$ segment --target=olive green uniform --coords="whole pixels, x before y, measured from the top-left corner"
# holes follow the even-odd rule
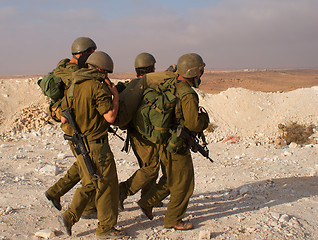
[[[171,153],[167,151],[165,145],[157,145],[157,151],[160,152],[160,161],[163,173],[157,185],[145,194],[138,203],[143,209],[150,209],[158,204],[162,200],[170,194],[170,200],[168,204],[167,211],[164,220],[164,226],[168,228],[172,227],[180,223],[186,211],[188,203],[194,189],[194,172],[192,159],[190,151],[184,148],[177,153]],[[198,100],[198,96],[191,87],[191,83],[184,81],[178,81],[175,86],[176,86],[177,96],[180,100],[180,109],[175,111],[180,111],[183,117],[184,125],[189,131],[198,133],[204,130],[208,125],[209,119],[207,114],[199,113]]]
[[[91,198],[94,198],[97,211],[97,217],[99,221],[98,226],[96,231],[96,235],[100,235],[107,234],[117,222],[118,212],[118,180],[114,158],[109,146],[107,132],[109,125],[103,116],[106,113],[112,108],[112,96],[109,90],[103,82],[105,75],[93,69],[81,69],[71,74],[75,83],[73,102],[72,107],[74,111],[75,120],[82,133],[87,137],[93,167],[99,177],[97,182],[101,193],[97,192],[93,183],[91,180],[83,159],[81,155],[76,155],[77,159],[78,168],[82,186],[77,188],[69,208],[63,214],[64,218],[72,225],[79,220],[87,204]],[[69,135],[73,135],[73,131],[68,124],[62,124],[62,128],[65,133]],[[64,109],[70,104],[68,96],[62,103],[61,108]]]
[[[62,177],[52,186],[46,191],[51,197],[55,198],[59,198],[66,194],[69,190],[73,188],[80,180],[79,172],[77,162],[74,162],[72,166],[68,170],[66,174]],[[74,63],[69,63],[71,59],[62,59],[58,64],[56,69],[54,71],[54,75],[61,78],[65,86],[65,91],[70,87],[72,80],[72,73],[79,69],[78,65]],[[60,101],[50,106],[49,111],[50,116],[56,121],[60,121],[61,112],[60,109]],[[92,212],[96,210],[94,201],[91,201],[87,206],[85,210],[85,214]],[[75,157],[75,153],[74,154]]]
[[[159,167],[160,167],[158,154],[155,153],[155,144],[143,137],[139,132],[135,130],[132,126],[128,125],[127,130],[127,135],[133,151],[137,159],[140,168],[134,172],[132,176],[125,181],[120,183],[119,188],[120,198],[121,202],[129,196],[133,195],[141,189],[141,194],[142,196],[151,188],[156,184],[156,180],[158,176]],[[126,101],[121,104],[120,107],[125,106],[123,109],[130,108],[131,100],[130,103]],[[130,81],[131,85],[133,86],[140,81],[141,81],[139,77]],[[132,98],[131,94],[124,93],[129,97]],[[129,83],[126,87],[130,88]],[[120,110],[120,114],[124,110]]]
[[[125,181],[120,183],[119,189],[120,195],[120,200],[124,200],[129,196],[133,195],[141,189],[141,197],[152,188],[156,184],[156,180],[158,176],[159,166],[159,155],[155,152],[156,148],[155,144],[144,138],[142,135],[132,128],[129,128],[127,132],[129,140],[131,144],[134,153],[138,161],[140,168],[129,178]]]

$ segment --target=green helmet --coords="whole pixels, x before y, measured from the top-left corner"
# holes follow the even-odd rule
[[[96,51],[89,56],[86,62],[87,64],[91,64],[92,65],[108,72],[108,73],[112,73],[113,71],[113,66],[114,68],[113,62],[111,58],[107,53],[100,51]]]
[[[135,58],[135,68],[143,68],[151,66],[153,66],[156,62],[155,58],[150,54],[145,52],[141,53]]]
[[[75,40],[74,41],[72,45],[72,53],[73,55],[78,54],[84,52],[89,49],[91,48],[95,50],[97,47],[94,41],[91,39],[87,37],[80,37]]]
[[[183,77],[186,78],[193,78],[199,75],[199,74],[203,69],[205,66],[205,64],[202,59],[201,56],[195,53],[188,53],[190,54],[186,54],[180,57],[177,64],[177,73]]]

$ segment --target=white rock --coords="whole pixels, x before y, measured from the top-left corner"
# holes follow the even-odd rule
[[[66,155],[65,153],[59,153],[57,156],[57,158],[63,160],[61,159],[65,159]]]
[[[288,222],[290,218],[290,216],[286,214],[284,214],[280,216],[279,221],[280,222]]]
[[[297,148],[298,144],[294,142],[292,142],[289,144],[289,148]]]
[[[199,240],[206,240],[206,239],[210,240],[210,238],[211,234],[209,230],[202,230],[201,232],[200,230],[199,236]]]
[[[36,238],[37,237],[41,237],[47,239],[48,239],[52,238],[56,236],[54,232],[54,231],[48,229],[44,229],[42,230],[41,230],[35,233]]]
[[[283,156],[291,156],[293,154],[287,151],[284,151],[283,154]]]
[[[57,166],[55,165],[45,165],[47,166],[43,167],[39,170],[42,174],[55,176],[57,175],[59,171]]]

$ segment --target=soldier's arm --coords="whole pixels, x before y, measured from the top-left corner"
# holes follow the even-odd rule
[[[206,129],[209,123],[209,118],[207,114],[203,113],[199,113],[199,108],[197,96],[194,94],[188,94],[183,97],[181,101],[182,103],[182,109],[184,120],[184,124],[187,129],[191,131],[196,133],[201,132],[205,129]]]
[[[105,119],[108,123],[114,123],[117,116],[119,105],[119,95],[117,90],[114,84],[112,82],[109,86],[108,84],[107,86],[112,94],[113,95],[112,104],[112,108],[103,115]]]

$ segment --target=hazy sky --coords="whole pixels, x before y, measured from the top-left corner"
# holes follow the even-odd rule
[[[71,44],[77,37],[88,36],[96,42],[99,50],[107,52],[113,58],[115,67],[114,72],[134,72],[134,57],[141,52],[148,52],[154,55],[157,61],[157,70],[163,70],[169,65],[177,62],[178,57],[186,53],[195,52],[202,56],[207,65],[206,69],[281,68],[318,68],[318,0],[312,0],[156,0],[41,0],[0,0],[0,44],[1,48],[0,75],[17,74],[42,74],[52,70],[60,59],[71,56]]]

